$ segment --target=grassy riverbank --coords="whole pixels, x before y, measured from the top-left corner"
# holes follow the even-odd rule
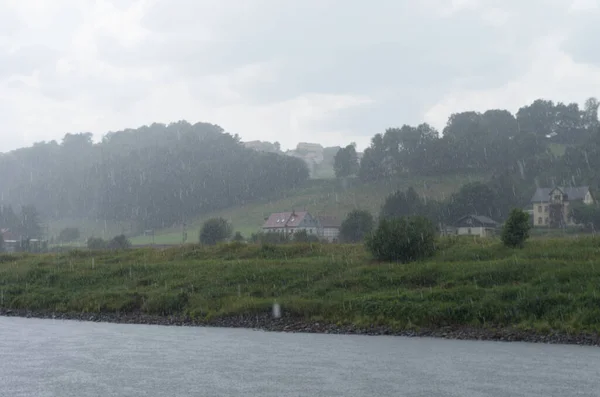
[[[524,250],[506,249],[497,241],[464,239],[440,240],[440,249],[434,258],[423,263],[403,264],[375,263],[361,245],[312,245],[262,246],[228,245],[210,248],[191,246],[160,251],[141,249],[122,252],[76,252],[52,255],[1,255],[0,260],[0,308],[45,313],[88,313],[107,315],[130,315],[135,313],[161,317],[171,315],[190,318],[199,323],[245,315],[258,315],[269,312],[274,301],[279,302],[285,314],[308,323],[385,327],[391,331],[459,327],[479,329],[505,327],[539,333],[557,332],[575,334],[600,331],[600,239],[591,237],[538,240],[529,242]]]

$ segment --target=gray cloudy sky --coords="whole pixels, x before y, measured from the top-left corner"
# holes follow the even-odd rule
[[[426,121],[442,129],[450,112],[504,108],[513,111],[539,97],[583,103],[588,96],[600,96],[600,51],[596,43],[600,33],[600,0],[167,0],[0,0],[0,117],[2,124],[0,152],[42,140],[61,139],[66,132],[92,131],[98,138],[105,132],[157,122],[185,120],[213,122],[245,139],[279,140],[285,148],[302,140],[330,145],[356,141],[362,149],[373,135],[390,126]]]

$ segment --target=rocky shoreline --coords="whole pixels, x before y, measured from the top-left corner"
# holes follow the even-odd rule
[[[557,332],[544,333],[508,328],[447,327],[436,329],[404,330],[396,330],[383,326],[360,327],[352,325],[340,325],[309,321],[297,318],[283,316],[277,319],[268,314],[235,316],[215,319],[207,321],[178,316],[156,316],[139,313],[112,314],[76,313],[56,313],[40,311],[5,309],[0,308],[0,316],[97,322],[128,324],[176,326],[199,326],[210,327],[243,328],[275,332],[340,334],[355,335],[383,335],[413,337],[426,337],[461,340],[478,340],[512,342],[522,342],[556,344],[567,344],[587,346],[600,346],[600,334],[569,334]]]

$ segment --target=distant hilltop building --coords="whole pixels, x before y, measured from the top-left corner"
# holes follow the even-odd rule
[[[330,169],[332,174],[335,155],[341,148],[340,146],[324,147],[321,144],[315,143],[302,142],[298,143],[295,149],[283,152],[278,142],[273,143],[266,141],[255,140],[242,143],[247,148],[264,152],[284,154],[288,156],[299,158],[305,162],[313,178],[317,174],[323,175],[323,169]],[[362,153],[357,153],[359,160],[362,158]]]
[[[243,145],[247,148],[259,151],[275,153],[281,153],[280,147],[279,143],[273,143],[266,141],[255,140],[255,141],[244,142]]]
[[[307,165],[312,175],[315,171],[316,167],[323,163],[324,159],[324,149],[322,145],[313,143],[299,143],[295,150],[290,151],[286,152],[287,155],[299,158],[303,160]]]
[[[296,152],[307,152],[318,153],[322,153],[324,149],[322,145],[315,143],[310,143],[300,142],[302,143],[298,143],[296,148]]]

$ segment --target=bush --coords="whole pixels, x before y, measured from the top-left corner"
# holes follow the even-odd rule
[[[88,249],[93,250],[99,250],[106,249],[107,247],[107,243],[101,238],[90,237],[87,241],[87,245]]]
[[[368,211],[360,210],[354,210],[348,214],[346,218],[342,223],[340,229],[340,237],[341,241],[350,243],[363,241],[372,231],[374,223],[373,216]]]
[[[319,240],[317,236],[312,234],[308,234],[308,232],[304,229],[302,229],[293,234],[293,238],[294,242],[304,242],[302,243],[311,242],[318,242]]]
[[[257,233],[253,233],[250,238],[251,242],[255,243],[270,244],[278,244],[290,242],[288,236],[282,233],[272,232],[259,232]]]
[[[514,208],[511,212],[503,228],[501,239],[505,246],[513,248],[523,248],[524,243],[529,236],[529,231],[531,227],[529,220],[529,215],[521,209]]]
[[[241,232],[237,231],[234,236],[232,240],[235,242],[244,242],[245,240]]]
[[[132,246],[130,242],[125,235],[122,234],[113,238],[113,239],[108,242],[108,248],[114,250],[123,250],[128,249]]]
[[[397,261],[406,263],[426,258],[433,255],[435,251],[435,228],[431,221],[426,218],[418,216],[406,217],[388,220],[383,219],[380,223],[374,234],[367,239],[366,245],[375,258],[381,261]]]
[[[199,235],[199,240],[201,244],[210,245],[214,245],[218,243],[226,240],[230,238],[232,234],[232,230],[231,226],[225,219],[221,218],[213,218],[208,220],[204,223]]]
[[[66,243],[71,242],[77,240],[80,236],[80,232],[78,228],[74,227],[68,227],[61,230],[58,239],[61,243]]]

